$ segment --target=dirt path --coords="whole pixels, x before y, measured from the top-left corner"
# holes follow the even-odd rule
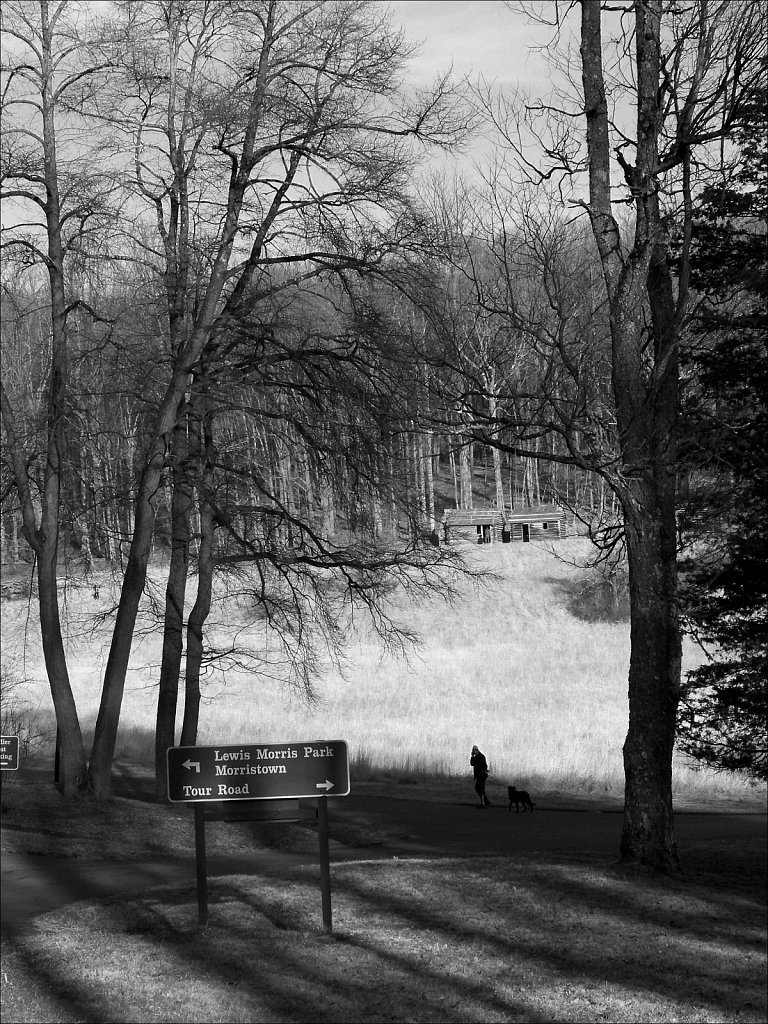
[[[614,811],[560,809],[539,804],[534,814],[511,813],[501,804],[480,811],[468,798],[419,799],[363,793],[328,802],[333,861],[403,857],[429,858],[491,856],[518,858],[573,857],[614,861],[618,855],[622,815]],[[93,861],[6,853],[2,858],[2,936],[11,937],[33,928],[36,916],[81,899],[106,897],[156,886],[195,884],[195,858]],[[749,851],[752,864],[759,849],[765,862],[766,815],[761,813],[719,813],[677,814],[676,833],[683,864],[690,870],[705,872],[730,857],[737,872],[740,851]],[[209,857],[208,874],[285,874],[318,860],[312,853],[261,851],[244,857]],[[134,785],[129,795],[140,799],[148,795]]]

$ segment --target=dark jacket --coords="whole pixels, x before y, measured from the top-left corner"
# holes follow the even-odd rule
[[[474,770],[474,777],[478,778],[488,775],[488,770],[487,761],[485,755],[478,750],[477,753],[471,755],[470,764]]]

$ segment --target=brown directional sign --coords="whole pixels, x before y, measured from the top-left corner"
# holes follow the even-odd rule
[[[14,771],[19,769],[19,738],[16,734],[15,736],[0,736],[0,769]]]
[[[229,800],[258,800],[306,798],[324,796],[347,796],[350,791],[347,745],[345,741],[314,740],[276,744],[199,746],[172,747],[167,750],[168,797],[171,802],[203,802]]]

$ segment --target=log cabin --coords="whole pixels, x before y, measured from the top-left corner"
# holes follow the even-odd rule
[[[514,542],[528,542],[542,540],[556,540],[566,536],[570,530],[566,513],[559,505],[550,504],[515,508],[503,511],[496,509],[446,509],[442,517],[443,540],[447,543],[460,538],[477,543]]]

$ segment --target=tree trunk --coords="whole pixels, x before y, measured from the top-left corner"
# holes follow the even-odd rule
[[[472,481],[472,467],[471,460],[472,442],[464,442],[459,450],[461,498],[460,507],[464,509],[473,509]]]
[[[531,464],[532,460],[526,456],[523,461],[524,466],[523,483],[523,503],[526,507],[530,507],[533,502],[532,497],[531,474],[532,469]]]
[[[45,202],[40,204],[45,214],[47,249],[45,262],[50,290],[51,344],[46,400],[46,455],[38,526],[27,471],[27,464],[19,442],[14,413],[4,388],[0,385],[0,403],[21,511],[24,536],[36,555],[42,647],[55,711],[61,746],[60,778],[65,794],[71,795],[83,788],[86,774],[85,752],[75,703],[70,683],[61,628],[57,583],[62,480],[67,448],[66,432],[68,389],[68,342],[61,201],[58,177],[55,116],[55,78],[58,61],[52,50],[58,11],[50,18],[47,2],[40,2],[40,32],[31,46],[39,62],[40,99],[37,105],[42,121],[42,146]]]
[[[321,480],[320,486],[321,492],[321,505],[323,526],[322,531],[324,538],[329,539],[333,538],[336,528],[335,519],[336,515],[335,504],[335,499],[332,487],[329,481],[325,480]]]
[[[412,430],[412,442],[411,447],[414,466],[414,475],[417,498],[416,505],[420,528],[427,525],[424,453],[424,438],[418,430],[417,421],[411,421],[410,425]]]
[[[425,516],[427,529],[431,536],[436,534],[437,526],[435,515],[434,470],[434,432],[428,425],[431,420],[429,389],[429,369],[426,364],[422,364],[421,371],[423,385],[420,397],[420,405],[421,417],[425,424],[420,430],[421,454],[424,467],[424,484]]]
[[[57,586],[58,544],[59,471],[61,454],[59,445],[60,435],[58,429],[49,429],[48,462],[43,492],[39,528],[36,522],[34,505],[30,491],[25,459],[16,433],[15,420],[8,396],[0,383],[0,401],[9,454],[11,458],[21,507],[23,535],[36,556],[41,637],[43,653],[54,707],[61,746],[60,781],[66,795],[74,795],[83,788],[87,774],[85,752],[80,724],[70,682],[61,628]]]
[[[203,632],[211,607],[213,578],[215,561],[215,537],[216,521],[210,498],[214,484],[213,461],[213,440],[207,415],[204,407],[201,419],[193,425],[196,433],[195,453],[201,469],[198,491],[200,515],[200,542],[198,558],[198,583],[196,599],[190,614],[187,629],[187,648],[185,686],[185,703],[181,739],[181,745],[193,745],[197,742],[200,702],[200,673],[204,651]]]
[[[666,872],[680,868],[673,830],[672,785],[672,763],[680,682],[681,646],[678,616],[676,554],[673,488],[642,487],[638,503],[624,503],[631,604],[631,649],[629,679],[629,725],[624,747],[625,805],[620,857],[625,864],[640,864]]]
[[[167,798],[167,748],[175,745],[176,716],[183,644],[184,607],[189,566],[190,546],[190,515],[192,498],[187,457],[187,419],[183,418],[174,430],[173,447],[174,462],[173,471],[173,490],[171,504],[171,554],[165,604],[163,644],[160,673],[155,736],[155,793],[159,801]]]
[[[624,515],[630,577],[631,650],[629,680],[629,727],[624,748],[625,804],[621,852],[622,862],[672,872],[679,867],[673,835],[671,769],[681,665],[677,594],[675,516],[675,435],[678,377],[677,344],[671,291],[658,198],[658,135],[662,119],[660,79],[661,0],[636,4],[634,38],[637,63],[637,165],[622,164],[637,212],[632,250],[623,255],[619,227],[612,213],[609,128],[602,60],[600,0],[583,0],[581,50],[589,163],[590,219],[603,270],[609,305],[612,354],[612,383],[621,456],[621,469],[614,482]],[[648,374],[644,306],[650,298],[654,340],[652,372]]]
[[[198,584],[196,600],[189,617],[187,632],[187,648],[185,682],[185,702],[180,745],[193,745],[197,742],[200,702],[200,673],[204,649],[203,640],[203,629],[211,608],[214,555],[215,522],[210,508],[205,501],[201,508],[201,537],[198,561]]]
[[[60,748],[59,781],[65,795],[74,795],[85,788],[87,777],[85,749],[76,706],[70,683],[60,623],[57,588],[56,556],[54,551],[49,547],[38,551],[38,583],[40,622],[43,653],[55,711]]]
[[[18,516],[15,508],[11,514],[10,518],[11,524],[11,530],[8,551],[10,562],[15,565],[19,560],[19,546],[18,541],[19,537],[18,520]]]
[[[422,435],[422,453],[424,461],[425,496],[427,528],[431,535],[437,530],[435,515],[433,456],[433,434],[431,430],[426,430]]]
[[[635,411],[633,423],[623,431],[631,452],[644,445],[646,471],[636,485],[640,501],[623,503],[629,565],[632,642],[629,683],[630,724],[624,751],[626,781],[625,816],[621,849],[623,862],[637,862],[668,872],[680,868],[673,832],[671,778],[677,711],[681,689],[681,644],[678,595],[676,503],[677,427],[679,360],[674,293],[662,234],[653,248],[647,278],[654,346],[654,375],[642,412]],[[649,203],[654,217],[660,217],[655,196]],[[642,429],[642,439],[632,440],[635,427]]]
[[[157,497],[162,468],[163,451],[157,445],[155,452],[145,468],[136,501],[135,527],[122,586],[105,673],[89,768],[89,782],[94,795],[99,799],[107,799],[111,784],[111,769],[136,618],[144,587],[152,543],[155,510],[153,503]]]
[[[492,455],[494,475],[495,493],[495,500],[496,506],[500,511],[504,511],[504,496],[501,449],[496,445],[492,445]],[[489,395],[489,415],[491,422],[495,421],[497,414],[497,408],[498,404],[496,394],[492,391]]]

